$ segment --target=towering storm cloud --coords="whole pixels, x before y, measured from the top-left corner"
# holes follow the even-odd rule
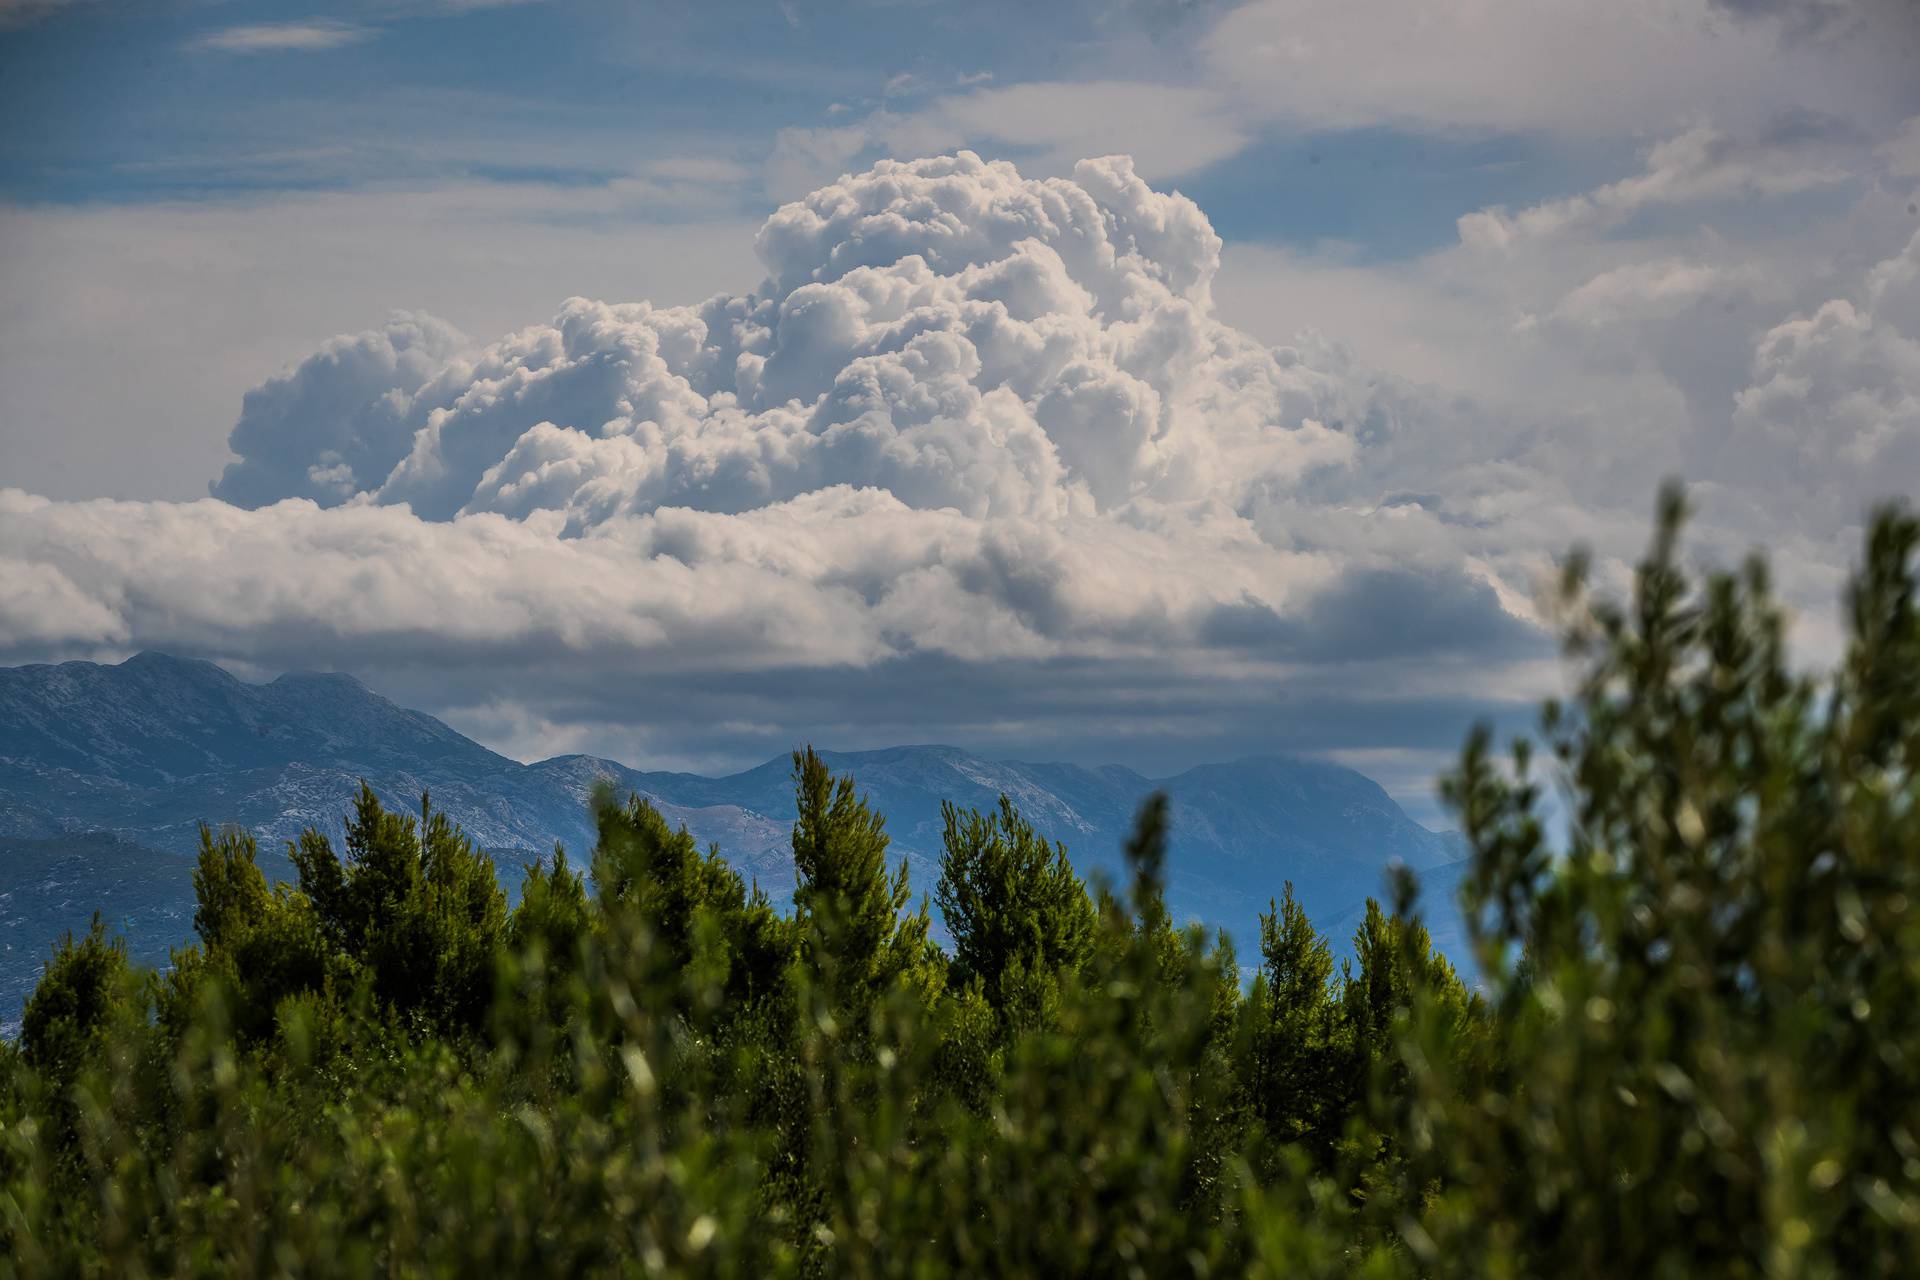
[[[735,514],[838,486],[880,489],[914,511],[949,510],[974,519],[1120,518],[1130,503],[1207,500],[1242,509],[1250,492],[1351,460],[1354,441],[1339,425],[1356,411],[1335,380],[1218,323],[1210,299],[1222,244],[1193,202],[1149,190],[1123,157],[1083,162],[1070,180],[1034,181],[969,154],[879,166],[778,210],[757,237],[767,279],[757,292],[681,309],[569,299],[556,318],[481,349],[424,317],[399,316],[383,330],[334,341],[291,373],[250,394],[231,444],[240,457],[213,488],[214,495],[253,508],[286,497],[403,504],[430,521],[479,512],[561,511],[571,532],[669,507]]]

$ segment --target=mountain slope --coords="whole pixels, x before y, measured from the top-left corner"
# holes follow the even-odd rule
[[[1318,762],[1270,756],[1201,767],[1158,780],[1121,768],[992,761],[952,747],[915,746],[854,753],[823,752],[834,769],[850,772],[887,819],[894,846],[911,856],[915,885],[929,887],[940,849],[943,799],[964,807],[990,807],[1004,792],[1041,831],[1065,844],[1083,872],[1121,872],[1120,851],[1141,800],[1156,789],[1168,792],[1173,808],[1170,897],[1176,912],[1240,928],[1291,878],[1309,906],[1338,910],[1378,889],[1383,868],[1395,859],[1417,869],[1439,866],[1457,857],[1451,840],[1412,823],[1377,784],[1350,769]],[[694,812],[740,810],[776,819],[765,835],[721,840],[723,849],[754,860],[756,837],[771,840],[783,868],[790,789],[788,761],[780,758],[740,774],[714,779],[694,775],[638,772],[596,760],[620,785]],[[542,771],[585,758],[570,757],[531,766]]]
[[[509,889],[518,888],[518,866],[561,842],[582,860],[593,843],[588,798],[601,779],[648,797],[704,843],[712,842],[779,901],[792,890],[790,763],[784,756],[726,778],[635,770],[616,762],[574,754],[527,765],[484,748],[424,713],[401,708],[345,674],[292,673],[256,686],[211,664],[147,653],[113,667],[81,662],[0,669],[0,1025],[11,1021],[52,940],[67,928],[84,929],[94,905],[127,922],[138,951],[151,957],[184,940],[191,914],[190,862],[200,822],[242,824],[258,836],[270,874],[289,875],[283,845],[310,824],[336,835],[358,780],[367,779],[389,804],[412,809],[423,790],[497,858]],[[825,755],[835,770],[850,771],[886,819],[896,852],[908,858],[915,893],[930,892],[937,877],[942,800],[983,809],[1008,794],[1042,832],[1065,843],[1083,872],[1120,878],[1120,850],[1140,801],[1155,789],[1166,790],[1174,806],[1169,897],[1174,913],[1247,934],[1257,913],[1288,879],[1318,921],[1344,923],[1395,859],[1418,869],[1440,868],[1457,857],[1451,840],[1414,824],[1373,781],[1337,765],[1280,757],[1241,759],[1155,780],[1121,767],[993,761],[953,747],[927,745]]]

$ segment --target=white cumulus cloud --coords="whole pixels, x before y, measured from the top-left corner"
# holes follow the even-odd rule
[[[1033,181],[964,152],[950,159],[883,164],[780,209],[756,241],[769,277],[758,292],[675,309],[571,299],[555,319],[479,349],[428,317],[398,316],[383,330],[335,340],[295,369],[249,394],[231,444],[240,457],[214,488],[216,496],[254,507],[285,497],[405,504],[429,520],[482,511],[560,511],[574,530],[668,506],[741,513],[837,484],[883,489],[915,509],[949,508],[973,517],[1059,518],[1115,511],[1133,502],[1211,500],[1239,507],[1252,486],[1285,483],[1352,458],[1354,439],[1326,422],[1339,409],[1336,380],[1269,350],[1212,318],[1210,291],[1221,244],[1196,205],[1149,189],[1122,159],[1083,162],[1072,180]]]
[[[1794,505],[1852,517],[1867,503],[1891,497],[1914,498],[1920,486],[1920,233],[1915,234],[1903,251],[1873,266],[1855,295],[1832,299],[1809,314],[1789,318],[1768,331],[1755,346],[1752,381],[1736,398],[1735,422],[1741,447],[1751,452],[1753,465],[1777,467],[1776,474],[1791,476]]]
[[[881,164],[778,209],[756,236],[762,284],[685,307],[569,299],[554,318],[484,344],[418,312],[335,340],[247,394],[230,442],[236,457],[201,502],[65,501],[0,490],[0,651],[13,658],[168,648],[264,667],[319,664],[360,670],[443,709],[520,697],[525,722],[567,723],[583,682],[606,682],[593,715],[679,716],[692,725],[753,722],[773,736],[803,733],[841,672],[873,673],[871,689],[933,699],[920,733],[964,726],[1038,747],[1033,710],[1060,699],[1133,717],[1134,730],[1259,745],[1286,687],[1333,699],[1344,682],[1374,701],[1499,696],[1502,670],[1540,654],[1525,602],[1539,547],[1565,538],[1513,536],[1513,524],[1539,520],[1517,471],[1423,492],[1451,412],[1316,339],[1272,347],[1221,321],[1212,301],[1222,242],[1190,199],[1152,190],[1122,156],[1081,162],[1069,178],[1036,179],[967,153]],[[793,672],[815,700],[745,692],[768,672]],[[1353,718],[1345,745],[1358,748],[1397,732]]]

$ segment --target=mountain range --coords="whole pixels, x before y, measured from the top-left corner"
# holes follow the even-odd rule
[[[114,666],[84,662],[0,668],[0,1029],[10,1028],[51,947],[68,928],[83,932],[96,908],[125,935],[134,957],[158,964],[192,932],[191,860],[201,823],[242,825],[258,836],[268,874],[292,878],[283,846],[310,824],[336,836],[361,778],[394,807],[415,808],[423,791],[496,858],[509,893],[517,889],[521,865],[561,844],[582,861],[592,848],[589,796],[600,779],[644,796],[783,902],[792,889],[790,763],[784,756],[727,777],[636,770],[615,761],[575,754],[525,764],[490,750],[428,715],[398,706],[347,674],[298,672],[253,685],[208,662],[145,652]],[[1437,943],[1459,955],[1458,917],[1449,904],[1460,868],[1457,840],[1414,824],[1376,783],[1341,765],[1290,757],[1252,757],[1153,779],[1122,767],[995,761],[954,747],[926,745],[824,755],[885,813],[895,851],[907,858],[916,896],[937,880],[942,800],[985,808],[1006,793],[1041,832],[1064,843],[1082,873],[1120,878],[1122,844],[1139,803],[1156,789],[1168,793],[1173,811],[1168,897],[1175,915],[1229,929],[1248,953],[1257,914],[1289,879],[1319,925],[1344,932],[1395,861],[1422,873]]]

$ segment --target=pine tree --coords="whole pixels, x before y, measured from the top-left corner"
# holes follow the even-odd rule
[[[526,866],[519,903],[508,918],[506,943],[514,952],[538,951],[546,964],[570,968],[593,920],[584,877],[570,866],[565,850],[556,842],[551,857]]]
[[[722,968],[727,1004],[736,1009],[777,992],[792,952],[792,932],[757,885],[750,890],[715,847],[702,852],[685,826],[675,829],[650,801],[635,794],[621,805],[604,789],[594,799],[598,835],[591,872],[602,910],[618,916],[625,928],[641,928],[655,953],[654,962],[663,972],[678,972],[694,962],[703,934],[716,942],[719,953],[705,957]]]
[[[87,933],[77,940],[68,932],[54,952],[23,1010],[19,1047],[24,1061],[56,1084],[56,1093],[72,1082],[83,1066],[96,1058],[118,1005],[124,1001],[133,978],[122,939],[109,936],[97,912]]]
[[[362,782],[346,832],[347,858],[342,862],[325,836],[310,827],[290,848],[303,893],[312,906],[319,930],[338,956],[343,980],[364,976],[381,1003],[402,1016],[420,1018],[444,1031],[477,1031],[484,1025],[492,1004],[496,952],[506,932],[506,904],[493,864],[423,792],[419,819],[386,810],[370,787]]]
[[[1096,920],[1093,904],[1067,857],[1065,847],[1039,836],[1004,795],[996,811],[987,814],[943,804],[943,858],[935,895],[954,945],[950,980],[957,988],[977,983],[1006,1029],[1030,1027],[1050,1020],[1062,975],[1077,974],[1091,953]]]
[[[203,823],[200,833],[201,846],[194,875],[197,904],[193,924],[201,942],[197,951],[176,954],[165,992],[163,1018],[177,1027],[190,1015],[192,1003],[206,995],[204,984],[209,978],[221,984],[233,1026],[244,1039],[261,1042],[273,1032],[282,999],[327,991],[335,962],[320,922],[306,896],[282,884],[270,889],[257,861],[257,845],[251,834],[231,828],[216,834]]]
[[[1333,998],[1331,947],[1312,925],[1288,881],[1281,900],[1260,916],[1261,968],[1245,1003],[1239,1072],[1246,1102],[1269,1143],[1300,1145],[1321,1168],[1327,1168],[1356,1096],[1351,1045]]]
[[[862,1025],[882,994],[902,981],[930,993],[940,978],[929,953],[929,918],[925,901],[914,915],[902,915],[911,896],[905,860],[890,877],[887,868],[888,841],[882,817],[857,793],[851,776],[837,779],[811,746],[793,757],[797,815],[791,841],[796,871],[795,905],[804,961],[835,1009],[854,1025]]]

